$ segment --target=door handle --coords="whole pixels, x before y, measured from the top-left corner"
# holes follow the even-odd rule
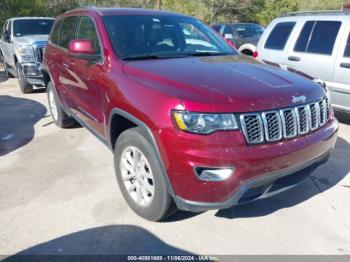
[[[297,62],[301,60],[301,58],[299,57],[294,56],[290,56],[289,55],[288,60],[293,61],[297,61]]]
[[[340,67],[350,69],[350,63],[342,63],[341,62]]]

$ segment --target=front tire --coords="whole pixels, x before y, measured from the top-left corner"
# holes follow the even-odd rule
[[[7,68],[7,63],[6,65],[5,59],[2,54],[0,54],[1,56],[0,58],[3,65],[3,67],[6,79],[8,79],[12,77],[12,76],[9,72]]]
[[[18,62],[16,65],[18,81],[20,86],[21,91],[25,94],[32,93],[33,91],[33,85],[29,84],[29,83],[26,77],[23,72],[22,68]]]
[[[157,157],[154,149],[141,128],[136,127],[124,131],[119,137],[116,143],[114,156],[115,162],[115,169],[118,182],[121,191],[125,199],[129,206],[135,213],[144,218],[151,221],[160,221],[177,211],[171,195],[168,193],[166,181],[163,174]]]
[[[74,126],[76,124],[75,120],[71,117],[68,116],[64,111],[62,107],[57,94],[53,86],[52,82],[49,82],[47,86],[47,91],[48,101],[49,107],[51,114],[53,120],[56,125],[62,128],[66,128]]]

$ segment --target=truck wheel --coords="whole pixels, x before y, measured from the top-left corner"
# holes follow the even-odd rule
[[[141,128],[136,127],[124,131],[119,137],[116,143],[114,157],[115,169],[118,182],[121,191],[126,201],[130,207],[135,213],[144,218],[151,221],[159,221],[174,213],[176,209],[172,196],[168,193],[167,186],[162,170],[154,149],[143,132]]]
[[[3,65],[4,72],[5,74],[5,76],[8,80],[8,78],[12,78],[13,77],[9,72],[7,68],[7,65],[4,58],[2,54],[1,53],[1,57],[0,58]]]
[[[67,115],[63,110],[56,92],[51,82],[49,82],[47,86],[47,91],[49,108],[54,122],[56,125],[62,128],[67,128],[72,126],[75,125],[76,121],[72,118]]]
[[[33,85],[29,84],[27,79],[23,72],[22,67],[21,67],[18,62],[16,65],[18,81],[20,86],[21,91],[25,94],[32,93],[33,91]]]

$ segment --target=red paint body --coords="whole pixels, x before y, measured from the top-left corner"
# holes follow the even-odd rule
[[[332,112],[327,124],[315,132],[296,138],[274,143],[251,146],[247,144],[241,131],[221,131],[208,135],[199,135],[187,133],[177,129],[172,121],[171,109],[183,109],[194,112],[227,112],[236,113],[278,109],[292,106],[291,97],[305,95],[307,99],[306,103],[310,103],[325,96],[324,90],[316,84],[294,74],[261,64],[254,59],[240,56],[206,57],[197,58],[193,57],[186,58],[124,62],[119,60],[113,50],[101,17],[105,15],[142,14],[168,14],[157,11],[122,9],[98,10],[78,10],[64,14],[61,18],[74,15],[91,16],[95,22],[100,39],[104,56],[103,62],[87,66],[87,61],[70,56],[69,52],[50,43],[46,47],[44,62],[64,106],[71,109],[77,116],[109,143],[109,123],[110,113],[113,108],[122,109],[145,123],[153,134],[168,176],[175,194],[187,200],[206,202],[220,202],[229,198],[241,183],[252,178],[277,170],[300,165],[334,148],[338,126]],[[229,180],[222,182],[207,182],[199,180],[193,172],[193,166],[221,167],[236,166],[236,173]]]

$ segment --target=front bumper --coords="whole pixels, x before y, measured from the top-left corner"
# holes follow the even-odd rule
[[[336,142],[338,127],[338,121],[332,117],[325,126],[308,134],[291,139],[277,142],[257,145],[247,145],[243,134],[239,131],[218,132],[207,136],[203,136],[191,134],[172,129],[162,129],[162,132],[157,132],[160,137],[155,134],[164,165],[172,188],[174,199],[180,209],[195,211],[225,208],[236,204],[277,193],[290,187],[299,182],[298,178],[306,177],[318,166],[326,161]],[[194,167],[235,167],[235,174],[223,181],[201,181],[194,172]],[[279,183],[285,180],[278,180],[284,177],[288,180],[295,177],[293,181],[284,184],[275,190]],[[160,142],[166,140],[166,146]]]
[[[42,86],[44,85],[44,81],[42,73],[42,68],[41,64],[37,63],[21,63],[20,65],[23,73],[27,80],[29,84],[40,86]]]
[[[199,202],[186,200],[178,196],[173,197],[178,208],[185,211],[200,212],[212,209],[224,209],[243,203],[275,195],[293,187],[306,178],[319,166],[328,161],[330,155],[330,151],[311,161],[297,167],[289,168],[266,174],[242,183],[231,197],[225,201],[221,202]]]

